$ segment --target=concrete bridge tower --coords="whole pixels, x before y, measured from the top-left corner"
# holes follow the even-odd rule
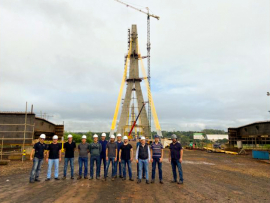
[[[126,130],[131,129],[126,127],[127,119],[131,112],[131,101],[137,101],[135,104],[135,109],[136,107],[138,111],[141,109],[144,102],[143,96],[140,83],[142,82],[142,78],[139,77],[138,54],[138,40],[137,27],[136,25],[132,25],[130,36],[131,40],[130,39],[131,46],[130,63],[129,70],[129,74],[126,80],[127,85],[126,92],[123,105],[122,104],[122,109],[117,129],[117,133],[122,133],[120,134],[124,135]],[[150,136],[149,129],[149,122],[147,116],[146,110],[144,106],[140,115],[140,125],[137,125],[137,128],[140,128],[143,133],[144,136]],[[135,98],[132,98],[133,92],[135,92]]]

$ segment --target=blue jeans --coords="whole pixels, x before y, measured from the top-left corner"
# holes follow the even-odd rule
[[[126,178],[126,165],[128,165],[128,168],[129,178],[132,178],[132,174],[131,161],[129,160],[121,160],[122,169],[123,173],[123,177]]]
[[[106,156],[100,156],[100,169],[101,171],[101,164],[103,160],[104,172],[104,179],[106,176]],[[100,171],[99,172],[100,175]]]
[[[82,168],[84,164],[84,177],[87,177],[88,171],[88,157],[79,157],[78,161],[79,163],[79,176],[82,176]]]
[[[142,171],[144,168],[146,176],[146,180],[149,180],[148,170],[148,166],[149,160],[147,159],[139,159],[139,178],[141,181],[142,177]]]
[[[171,160],[171,163],[173,175],[174,181],[175,181],[177,180],[176,167],[177,166],[179,174],[180,180],[183,181],[183,174],[181,164],[179,161],[180,160]]]
[[[67,170],[68,164],[68,162],[70,162],[71,172],[71,177],[74,177],[74,158],[65,158],[64,167],[64,177],[66,177]]]
[[[115,157],[111,157],[113,158],[108,158],[108,161],[106,163],[106,175],[108,175],[108,171],[110,163],[111,161],[112,163],[112,177],[116,176],[115,175]]]
[[[51,171],[53,164],[54,166],[54,178],[58,178],[59,164],[59,159],[50,159],[49,158],[48,163],[47,178],[50,179],[51,177]]]
[[[156,163],[158,165],[159,175],[159,179],[162,180],[162,162],[159,162],[160,159],[158,158],[153,158],[152,169],[152,178],[154,181],[155,177]]]
[[[41,167],[43,163],[43,159],[41,159],[34,157],[33,161],[33,165],[30,175],[30,181],[32,181],[36,179],[38,179],[40,173]]]
[[[94,166],[94,162],[96,162],[96,177],[100,177],[100,158],[99,154],[98,156],[92,156],[91,154],[90,161],[90,177],[93,177],[93,172],[94,174],[93,170]]]
[[[137,163],[137,179],[139,176],[139,163]],[[143,167],[143,177],[145,177],[145,171]]]
[[[122,176],[122,169],[121,164],[118,159],[115,163],[115,175],[117,175],[117,168],[119,168],[119,176]]]

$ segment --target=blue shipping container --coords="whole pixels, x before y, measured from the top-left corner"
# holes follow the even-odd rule
[[[268,160],[269,160],[269,152],[265,151],[260,151],[252,150],[252,157],[257,159]]]

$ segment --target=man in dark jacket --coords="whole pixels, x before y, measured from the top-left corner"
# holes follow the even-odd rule
[[[30,183],[34,183],[35,181],[40,182],[40,181],[38,178],[40,173],[41,167],[43,163],[44,157],[44,151],[45,151],[47,147],[45,143],[44,142],[45,138],[46,138],[45,134],[41,134],[39,140],[40,141],[36,143],[33,148],[30,155],[30,159],[31,161],[33,160],[33,166],[30,175]],[[33,159],[33,154],[34,154],[34,158]]]
[[[149,184],[149,178],[148,167],[150,160],[151,154],[150,156],[150,151],[149,147],[145,142],[145,137],[141,137],[141,145],[138,146],[136,153],[136,160],[138,164],[139,162],[139,175],[137,183],[141,183],[142,175],[142,169],[144,168],[146,176],[146,183]]]
[[[100,178],[100,154],[102,150],[102,147],[100,143],[98,143],[98,136],[96,133],[93,137],[94,141],[92,144],[91,142],[89,146],[90,158],[90,180],[94,179],[93,178],[94,172],[94,162],[96,162],[96,179],[99,180]]]

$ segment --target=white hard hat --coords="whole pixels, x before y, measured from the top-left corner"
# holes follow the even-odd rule
[[[56,135],[54,135],[53,138],[54,141],[55,139],[58,140],[58,136]]]
[[[46,137],[46,135],[45,134],[41,134],[40,137],[40,138],[45,139]]]
[[[106,133],[102,133],[101,137],[102,135],[102,137],[106,137]]]
[[[141,140],[145,140],[145,137],[143,136],[142,135]]]
[[[111,135],[110,138],[115,138],[115,136],[113,135]]]
[[[129,138],[126,136],[123,137],[124,140]]]
[[[68,136],[68,138],[72,138],[73,137],[70,133]]]
[[[98,136],[96,133],[93,137],[93,138],[97,138]]]
[[[85,134],[84,136],[83,134],[82,139],[86,139],[87,138]]]
[[[122,135],[121,134],[117,134],[117,137],[121,137]]]

